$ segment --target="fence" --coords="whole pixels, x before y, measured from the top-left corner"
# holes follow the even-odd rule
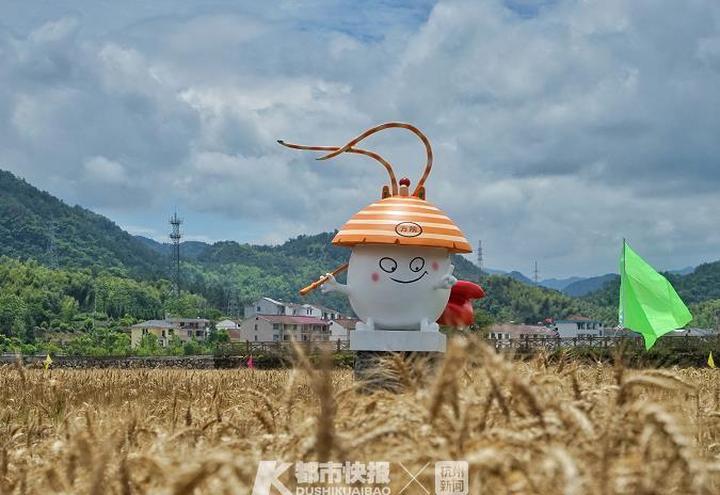
[[[557,337],[524,335],[519,338],[503,339],[487,339],[486,341],[500,351],[523,353],[531,353],[539,350],[554,351],[574,349],[621,349],[626,352],[640,352],[645,349],[643,337],[627,336],[615,337],[611,336],[597,337],[590,336],[584,337]],[[711,336],[667,336],[658,340],[652,350],[662,352],[691,352],[715,350],[720,352],[720,334]]]
[[[294,348],[299,348],[307,354],[312,354],[319,351],[334,352],[342,352],[349,351],[349,341],[339,339],[335,341],[284,341],[262,342],[249,341],[220,344],[217,349],[216,354],[221,355],[273,354],[286,352],[290,351]]]
[[[502,339],[485,338],[485,341],[500,352],[523,354],[529,354],[542,350],[549,352],[564,350],[583,349],[610,352],[614,349],[620,349],[626,353],[643,354],[644,346],[642,338],[625,336],[621,337],[557,337],[524,335],[518,338]],[[306,354],[314,354],[320,351],[330,352],[336,354],[347,354],[350,350],[348,340],[293,342],[286,341],[272,342],[259,342],[249,341],[220,344],[214,354],[218,358],[257,355],[285,355],[293,352],[293,348],[299,348]],[[720,336],[668,336],[658,340],[652,352],[687,354],[693,353],[700,354],[714,351],[720,356]],[[113,359],[137,360],[137,361],[158,359],[173,360],[187,360],[198,359],[203,356],[159,356],[137,357],[108,356],[94,359],[105,359],[109,361]],[[6,353],[0,355],[0,364],[14,363],[18,358],[16,354]],[[45,354],[34,356],[23,356],[26,361],[35,362],[45,359]],[[93,357],[87,356],[66,356],[57,353],[53,358],[84,359]],[[211,354],[205,358],[214,358]]]

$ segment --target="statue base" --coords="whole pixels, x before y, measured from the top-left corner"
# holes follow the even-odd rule
[[[396,330],[355,330],[350,332],[350,351],[411,352],[439,352],[444,353],[446,349],[446,336],[438,331]]]

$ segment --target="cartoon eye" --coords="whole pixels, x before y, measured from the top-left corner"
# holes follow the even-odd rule
[[[424,268],[425,262],[424,258],[420,257],[415,257],[410,261],[409,266],[410,270],[414,272],[418,272]]]
[[[392,258],[384,257],[379,260],[379,265],[382,270],[388,273],[393,273],[397,268],[397,262]]]

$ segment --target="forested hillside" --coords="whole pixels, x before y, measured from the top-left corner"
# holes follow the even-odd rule
[[[104,270],[119,269],[118,273],[127,273],[139,278],[152,278],[161,275],[165,259],[106,218],[78,206],[71,207],[53,196],[36,188],[8,172],[0,170],[0,255],[21,259],[34,259],[45,265],[63,267],[91,267]]]
[[[350,250],[331,245],[333,232],[300,236],[277,246],[259,246],[227,241],[215,243],[187,242],[182,245],[181,297],[173,296],[168,274],[170,246],[126,233],[108,219],[79,207],[71,207],[8,173],[0,171],[0,334],[30,341],[38,330],[85,330],[94,310],[96,319],[117,323],[160,317],[168,313],[180,316],[241,316],[243,305],[261,296],[297,302],[299,289],[348,260]],[[546,318],[562,318],[577,312],[616,324],[618,278],[612,276],[605,287],[583,298],[575,298],[504,275],[481,275],[476,266],[463,257],[454,256],[455,275],[460,279],[480,281],[488,294],[478,305],[491,320],[535,323]],[[695,325],[710,326],[720,321],[720,262],[702,265],[689,275],[672,274],[668,276],[696,315]],[[303,299],[350,312],[349,304],[344,296],[316,291]]]
[[[310,236],[300,236],[277,246],[256,246],[227,241],[214,244],[192,261],[183,264],[183,286],[194,292],[204,295],[212,305],[224,309],[228,306],[228,300],[234,298],[242,304],[263,295],[284,300],[299,300],[298,291],[327,272],[348,261],[350,249],[332,245],[333,231]],[[316,291],[307,296],[302,300],[322,304],[348,312],[350,308],[345,297],[336,293],[326,294]],[[464,258],[456,256],[454,260],[456,277],[477,281],[479,274],[477,267]],[[344,274],[339,276],[339,280],[344,281]]]
[[[121,339],[123,350],[129,345],[117,331],[142,319],[161,318],[168,314],[189,317],[219,317],[219,312],[210,307],[202,296],[186,293],[175,295],[167,281],[141,281],[102,271],[94,272],[89,269],[53,269],[45,267],[34,261],[22,261],[0,256],[0,352],[47,341],[58,333],[80,336],[91,332],[93,338],[102,342],[92,344],[111,352]]]
[[[579,280],[567,285],[562,291],[564,293],[570,296],[576,297],[580,297],[601,289],[607,284],[613,281],[613,280],[619,276],[615,274],[608,274],[600,276],[592,277]]]
[[[181,244],[182,255],[184,259],[194,260],[211,245],[200,241],[183,241]],[[167,258],[172,254],[172,245],[169,243],[161,243],[146,237],[137,235],[133,236],[144,245],[159,254]]]
[[[691,272],[685,275],[677,273],[662,273],[671,282],[680,296],[689,307],[694,316],[691,325],[706,328],[720,326],[720,261],[700,265]],[[617,308],[618,304],[620,279],[616,274],[600,289],[581,298],[597,307]],[[613,322],[617,322],[617,315],[613,315]]]

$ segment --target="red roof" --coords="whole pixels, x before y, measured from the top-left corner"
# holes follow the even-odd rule
[[[329,322],[315,317],[307,316],[274,315],[257,315],[255,319],[263,319],[272,323],[307,325],[317,325],[328,326]]]

